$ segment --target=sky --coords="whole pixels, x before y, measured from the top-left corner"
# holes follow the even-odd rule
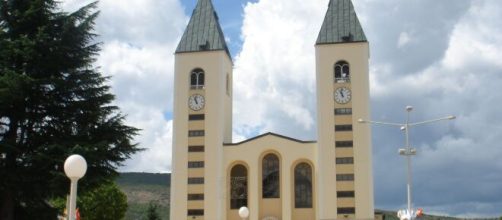
[[[417,122],[453,114],[458,117],[454,120],[410,128],[410,143],[418,152],[412,163],[414,204],[429,213],[468,217],[502,216],[502,111],[502,17],[502,0],[452,0],[448,1],[426,0],[352,0],[370,45],[371,120],[402,123],[406,118],[405,106],[412,104],[411,121]],[[234,141],[240,141],[269,131],[304,140],[316,140],[315,81],[315,63],[314,44],[328,6],[328,0],[213,0],[234,62],[233,131]],[[122,171],[153,172],[170,172],[171,166],[174,53],[197,0],[100,0],[99,5],[100,15],[96,23],[97,40],[104,44],[96,62],[103,74],[112,77],[109,82],[116,97],[116,103],[127,116],[127,124],[143,129],[135,140],[146,150],[135,155],[118,169]],[[375,208],[394,210],[406,207],[406,182],[405,159],[398,155],[397,149],[404,146],[404,135],[397,127],[372,126]],[[67,11],[73,11],[90,1],[76,0],[62,0],[62,8]]]

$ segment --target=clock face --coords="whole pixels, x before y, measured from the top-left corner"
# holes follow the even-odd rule
[[[336,89],[334,96],[335,97],[335,101],[340,104],[344,104],[348,103],[351,99],[351,91],[349,88],[343,87],[339,87],[341,88]]]
[[[204,96],[203,96],[199,94],[195,94],[191,96],[190,95],[188,102],[190,109],[195,110],[193,111],[198,111],[202,109],[203,109],[205,103]]]

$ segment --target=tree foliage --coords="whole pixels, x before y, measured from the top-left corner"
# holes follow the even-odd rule
[[[159,220],[161,219],[158,213],[158,212],[159,205],[158,204],[154,202],[150,202],[148,206],[148,207],[145,220]]]
[[[82,219],[91,220],[112,220],[123,219],[128,207],[126,194],[121,191],[115,183],[106,183],[90,191],[84,192],[78,195],[77,200],[77,209],[78,207]],[[61,214],[66,208],[66,198],[61,197],[52,200],[51,203]]]
[[[112,220],[123,219],[127,210],[127,196],[114,184],[106,184],[86,194],[82,198],[79,205],[82,219],[91,220]]]
[[[92,3],[72,13],[61,12],[55,0],[0,0],[0,189],[0,219],[45,219],[45,214],[53,219],[55,214],[46,201],[48,197],[63,196],[68,190],[69,182],[63,171],[64,160],[70,155],[76,153],[87,159],[88,169],[85,177],[79,181],[79,189],[91,189],[99,184],[116,176],[116,167],[140,149],[130,141],[138,130],[124,124],[124,117],[116,106],[112,105],[114,97],[106,83],[108,78],[103,76],[93,64],[100,49],[93,32],[94,21],[98,15],[96,11],[96,3]]]

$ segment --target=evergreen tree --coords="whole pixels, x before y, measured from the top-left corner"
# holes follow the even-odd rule
[[[55,219],[56,211],[47,204],[48,198],[64,196],[69,190],[69,181],[63,173],[63,161],[70,155],[76,153],[87,159],[88,170],[84,178],[79,181],[79,191],[88,190],[116,177],[116,167],[140,149],[130,141],[139,130],[124,124],[124,117],[116,106],[111,105],[114,98],[106,84],[108,78],[102,76],[93,63],[100,49],[93,32],[94,21],[98,15],[95,2],[72,13],[61,12],[55,0],[0,0],[0,219]]]
[[[158,210],[159,205],[157,203],[151,202],[150,202],[148,206],[146,220],[160,220],[160,217],[157,210]]]

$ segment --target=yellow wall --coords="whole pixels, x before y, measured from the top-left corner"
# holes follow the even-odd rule
[[[313,165],[314,157],[315,143],[301,143],[280,137],[272,134],[268,134],[244,143],[224,146],[224,167],[228,170],[238,161],[249,165],[248,176],[248,188],[249,192],[248,197],[248,205],[250,212],[250,220],[261,220],[264,216],[271,215],[283,219],[293,219],[293,206],[292,201],[294,202],[293,186],[290,182],[294,175],[290,168],[300,161],[306,161]],[[262,199],[261,186],[261,169],[262,157],[269,153],[275,153],[280,158],[280,199]],[[233,220],[236,215],[234,210],[230,210],[229,202],[227,201],[227,212],[228,220]],[[315,208],[315,200],[316,190],[313,186],[313,204]],[[224,197],[228,200],[230,197],[228,189]],[[228,181],[226,181],[225,188],[230,188]],[[316,169],[312,166],[313,175]]]
[[[338,203],[344,200],[336,200],[336,190],[354,188],[355,194],[356,219],[374,219],[373,200],[373,190],[370,129],[368,125],[358,124],[357,120],[360,118],[369,119],[369,82],[368,69],[369,49],[367,41],[358,43],[348,43],[316,45],[316,66],[318,125],[318,142],[319,148],[317,162],[319,169],[317,176],[319,182],[319,207],[317,211],[320,219],[333,219],[340,216],[334,207],[343,207]],[[343,86],[351,88],[352,96],[350,103],[343,105],[337,104],[337,107],[352,107],[352,117],[340,116],[334,116],[335,103],[333,93],[338,85],[334,84],[333,74],[335,63],[342,60],[347,61],[350,66],[351,83],[344,83]],[[343,182],[337,182],[334,173],[342,173],[354,169],[355,181]],[[347,157],[354,156],[354,164],[351,169],[347,165],[339,166],[334,165],[335,157]],[[353,132],[334,132],[335,121],[339,124],[353,124]],[[350,140],[354,141],[354,148],[335,148],[335,140]]]
[[[171,219],[187,219],[187,208],[203,208],[205,219],[223,219],[225,214],[222,183],[225,173],[222,169],[222,163],[223,151],[221,146],[223,142],[231,140],[232,101],[226,90],[226,77],[232,78],[232,62],[225,51],[207,51],[203,52],[183,53],[175,53],[175,64],[173,126],[173,149],[171,199]],[[190,82],[190,72],[197,67],[205,71],[205,90],[191,90],[189,86]],[[188,108],[188,99],[190,95],[195,93],[205,95],[205,105],[203,110],[194,112]],[[188,176],[195,177],[204,177],[204,183],[202,187],[188,187],[187,180]],[[201,188],[205,198],[202,202],[187,201],[187,193],[200,192]],[[188,145],[205,145],[205,153],[188,153]],[[202,159],[205,163],[204,168],[188,169],[187,165],[188,161],[198,161]],[[189,113],[205,114],[205,121],[188,122]],[[188,137],[188,130],[197,130],[204,129],[205,137]]]

